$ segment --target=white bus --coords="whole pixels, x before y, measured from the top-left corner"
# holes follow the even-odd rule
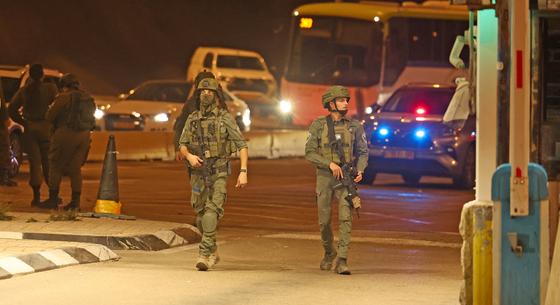
[[[350,115],[362,115],[366,107],[387,96],[400,86],[413,82],[449,83],[464,73],[453,68],[449,63],[449,54],[457,35],[462,35],[468,28],[468,12],[466,7],[448,5],[447,2],[428,1],[423,4],[410,3],[398,4],[373,2],[351,3],[321,3],[304,5],[294,10],[291,36],[286,68],[281,83],[281,91],[282,99],[291,101],[294,105],[293,118],[295,124],[306,125],[325,111],[321,108],[321,96],[330,85],[342,85],[349,88],[351,94]]]

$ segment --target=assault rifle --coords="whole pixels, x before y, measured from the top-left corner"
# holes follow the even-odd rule
[[[357,190],[357,184],[353,181],[357,175],[357,171],[351,160],[345,160],[344,154],[341,141],[335,137],[334,127],[334,123],[331,116],[329,114],[326,118],[327,123],[329,144],[331,147],[337,154],[341,163],[340,166],[342,170],[343,176],[334,187],[336,189],[346,188],[348,193],[345,199],[350,205],[351,207],[355,209],[359,219],[359,210],[361,207],[361,200],[359,197]]]
[[[213,166],[216,159],[214,158],[210,158],[210,152],[204,140],[202,129],[201,118],[195,121],[196,127],[196,134],[197,140],[201,148],[201,154],[200,158],[203,160],[202,165],[200,169],[196,169],[201,173],[206,187],[209,192],[210,197],[212,196],[210,191],[212,184],[210,177],[213,173]]]

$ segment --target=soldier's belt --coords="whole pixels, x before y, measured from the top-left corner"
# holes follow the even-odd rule
[[[211,175],[219,173],[227,173],[229,168],[228,164],[226,164],[221,166],[209,168],[208,171]],[[196,168],[191,168],[192,170],[191,172],[192,174],[203,175],[205,170],[204,169]]]

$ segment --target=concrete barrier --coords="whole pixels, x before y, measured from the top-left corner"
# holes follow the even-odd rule
[[[173,160],[175,157],[175,148],[173,142],[173,132],[168,132],[114,131],[116,132],[93,132],[91,146],[88,161],[101,161],[104,159],[107,142],[110,134],[115,136],[119,160]],[[252,131],[244,134],[249,148],[249,153],[251,158],[264,158],[297,157],[304,155],[304,148],[307,135],[307,131],[299,130],[271,130],[269,131]]]

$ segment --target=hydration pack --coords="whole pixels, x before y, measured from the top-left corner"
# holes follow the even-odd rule
[[[69,128],[77,131],[92,130],[95,128],[95,119],[94,114],[96,110],[96,106],[93,99],[90,95],[80,92],[72,92],[70,96],[71,96],[71,101],[69,106],[69,110],[66,124]]]

